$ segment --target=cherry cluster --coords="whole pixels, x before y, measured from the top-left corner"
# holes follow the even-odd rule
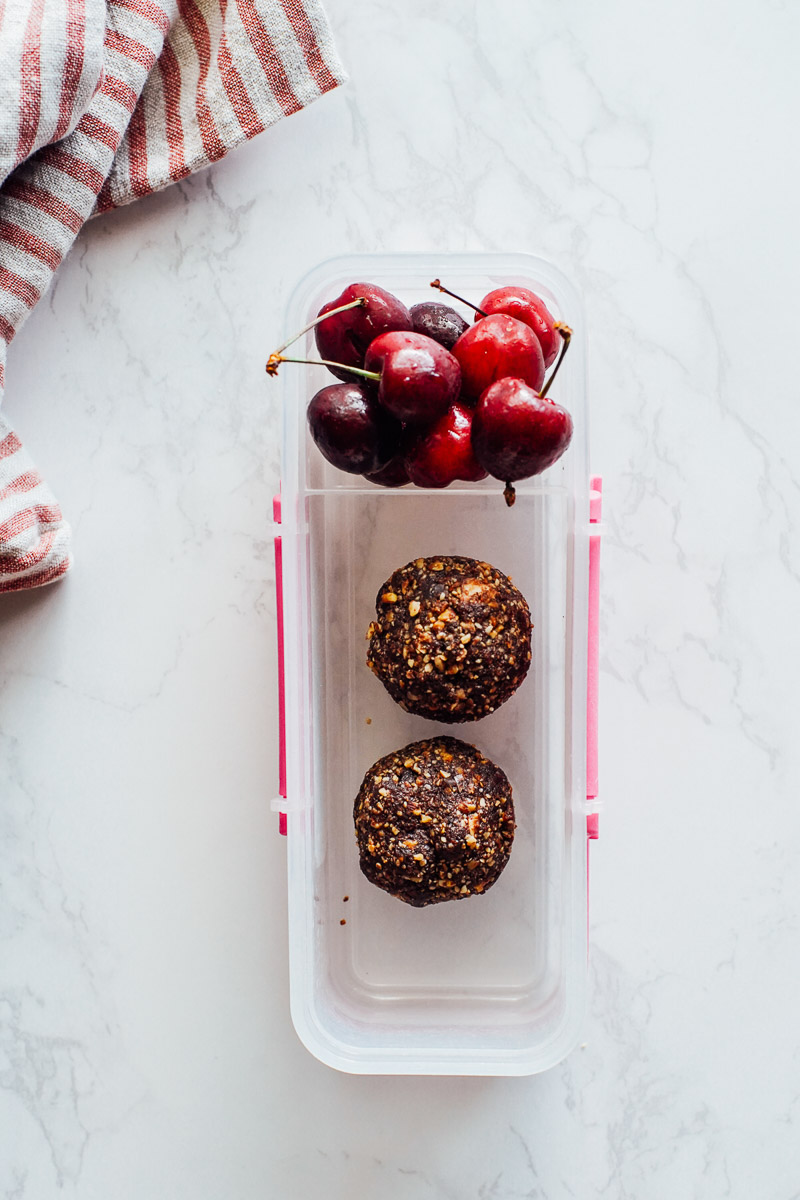
[[[457,480],[478,481],[490,475],[505,483],[506,503],[514,503],[514,482],[541,473],[563,454],[573,436],[571,415],[546,395],[569,345],[571,329],[554,320],[541,298],[525,287],[504,287],[493,290],[475,307],[434,280],[432,286],[475,309],[475,322],[470,325],[452,308],[440,303],[419,303],[410,308],[376,284],[352,283],[338,297],[324,305],[312,323],[270,356],[266,371],[274,376],[281,362],[310,361],[287,357],[282,351],[313,327],[320,359],[341,382],[323,387],[310,401],[307,416],[312,438],[326,459],[335,467],[387,487],[415,486],[440,489]],[[545,386],[546,368],[556,364]]]

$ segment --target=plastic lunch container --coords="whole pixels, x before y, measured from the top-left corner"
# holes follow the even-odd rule
[[[596,628],[599,480],[589,481],[584,363],[585,328],[580,300],[571,283],[550,264],[526,254],[389,254],[340,257],[321,264],[296,285],[286,314],[286,337],[312,320],[321,306],[357,279],[378,283],[409,304],[442,297],[428,286],[434,276],[476,303],[493,287],[517,283],[532,287],[575,332],[553,395],[573,415],[574,436],[566,455],[544,474],[518,483],[515,507],[506,507],[498,480],[454,484],[443,490],[381,488],[329,466],[308,435],[305,413],[311,395],[333,379],[323,367],[285,364],[279,372],[283,406],[282,491],[276,502],[281,739],[280,822],[287,836],[291,1012],[297,1032],[309,1051],[334,1068],[361,1073],[523,1075],[542,1071],[560,1061],[578,1040],[587,990],[587,839],[596,836]],[[532,667],[517,693],[488,718],[445,726],[403,712],[366,666],[366,639],[377,591],[394,569],[419,556],[454,554],[486,560],[512,577],[529,602],[534,624]],[[360,874],[353,822],[353,802],[365,772],[379,758],[413,740],[446,733],[474,744],[505,771],[513,787],[517,829],[509,864],[486,895],[415,909],[380,891]],[[316,357],[312,332],[304,338],[306,356]]]

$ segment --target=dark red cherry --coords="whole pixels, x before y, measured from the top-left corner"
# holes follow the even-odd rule
[[[431,427],[421,433],[406,456],[405,464],[410,481],[419,487],[442,488],[457,480],[478,481],[486,477],[487,472],[476,460],[471,443],[472,410],[454,403],[447,412]]]
[[[510,377],[521,379],[537,392],[541,388],[545,374],[544,358],[538,338],[528,326],[512,317],[502,314],[493,314],[479,320],[461,336],[452,351],[462,368],[462,399],[474,404],[490,384],[501,378]]]
[[[368,481],[381,486],[392,488],[405,486],[410,482],[405,462],[405,454],[401,452],[392,457],[387,464],[376,471],[366,473],[365,477]]]
[[[542,397],[522,379],[503,378],[490,385],[482,395],[475,410],[472,425],[472,446],[478,462],[494,477],[509,485],[515,481],[539,474],[557,461],[567,448],[572,437],[573,423],[568,411],[547,397]],[[513,488],[509,487],[506,494],[508,503],[513,503]]]
[[[373,392],[354,382],[326,386],[316,393],[308,405],[307,418],[312,438],[325,458],[334,466],[348,473],[361,474],[378,470],[388,462],[396,452],[402,435],[402,428],[379,403]]]
[[[446,305],[434,302],[424,302],[411,306],[412,329],[431,338],[451,351],[460,336],[467,330],[469,324],[455,310]]]
[[[394,296],[377,285],[368,283],[352,283],[335,299],[322,306],[320,315],[361,297],[367,301],[366,305],[352,308],[321,321],[315,328],[316,343],[321,358],[336,361],[344,366],[363,367],[367,348],[378,335],[390,331],[412,329],[412,319],[406,306]],[[332,373],[345,382],[353,378],[344,370],[331,367]]]
[[[461,383],[461,372],[457,361],[450,352],[427,336],[418,333],[397,331],[382,334],[371,343],[365,356],[365,370],[380,373],[378,397],[381,404],[397,419],[414,425],[429,424],[445,413],[450,405],[458,396]]]
[[[511,316],[527,325],[536,335],[541,345],[545,366],[549,367],[554,360],[561,345],[561,338],[557,329],[555,319],[547,308],[543,300],[527,287],[508,287],[495,289],[486,295],[479,306],[487,314],[501,313]]]

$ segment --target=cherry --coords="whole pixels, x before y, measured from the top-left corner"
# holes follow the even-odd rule
[[[308,406],[307,417],[312,438],[328,462],[343,471],[354,474],[377,471],[386,465],[395,453],[401,436],[401,426],[380,405],[372,392],[356,382],[327,385],[315,394]]]
[[[414,331],[424,334],[443,345],[446,349],[451,350],[458,339],[468,328],[468,323],[453,309],[446,305],[433,302],[423,302],[412,306],[410,310]]]
[[[479,320],[461,336],[453,349],[453,354],[460,364],[462,375],[462,397],[465,401],[475,403],[490,384],[503,377],[514,377],[522,380],[537,392],[542,385],[545,374],[544,359],[538,338],[529,327],[513,317],[497,313]]]
[[[454,356],[437,342],[422,334],[411,332],[390,332],[379,335],[370,345],[365,356],[365,367],[368,372],[376,372],[373,378],[380,379],[378,397],[382,405],[398,419],[411,424],[431,423],[446,412],[451,403],[457,398],[461,384],[461,370]]]
[[[513,482],[541,473],[564,453],[572,437],[573,427],[569,412],[549,398],[543,398],[521,379],[503,378],[490,385],[482,395],[476,408],[472,428],[472,445],[477,459],[491,475],[507,483],[506,499],[509,504],[513,503]]]
[[[565,325],[562,329],[563,344],[560,358],[545,388],[540,394],[519,378],[502,378],[490,385],[480,397],[472,423],[472,446],[477,460],[490,474],[506,483],[504,494],[507,504],[511,506],[516,498],[512,482],[539,474],[558,460],[568,447],[572,436],[573,424],[569,412],[546,395],[557,373],[569,344],[571,332]]]
[[[502,313],[516,318],[531,328],[540,342],[546,367],[550,366],[555,359],[561,343],[557,323],[541,298],[529,289],[521,286],[499,288],[492,291],[481,301],[480,308],[487,314]]]
[[[393,488],[407,485],[410,481],[405,461],[405,453],[401,451],[392,458],[382,467],[375,471],[368,472],[364,475],[368,481],[381,486]]]
[[[442,488],[457,480],[478,481],[486,477],[487,472],[476,460],[471,443],[472,411],[457,402],[430,428],[421,433],[406,456],[405,463],[409,480],[419,487]]]
[[[368,283],[352,283],[346,287],[339,297],[327,303],[320,309],[319,316],[328,318],[316,324],[315,336],[320,358],[336,361],[340,366],[332,369],[333,374],[345,381],[351,379],[350,373],[345,371],[345,367],[363,367],[367,348],[378,335],[389,331],[412,330],[412,318],[406,306],[394,296],[377,285]],[[356,300],[361,300],[365,303],[331,315],[332,310],[337,310]]]

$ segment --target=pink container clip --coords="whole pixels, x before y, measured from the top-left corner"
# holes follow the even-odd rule
[[[284,640],[282,539],[280,535],[275,535],[274,542],[276,585],[277,635],[278,694],[279,716],[279,797],[285,800],[287,796],[286,729],[285,670]],[[273,499],[273,517],[276,524],[281,525],[281,496],[279,492]],[[285,836],[287,832],[287,814],[282,810],[279,814],[279,833]]]
[[[600,535],[599,526],[602,510],[602,476],[593,476],[590,480],[589,518],[594,530],[590,532],[589,543],[587,708],[587,756],[586,761],[587,801],[595,801],[599,795],[598,774],[598,714],[599,692],[599,613],[600,591]],[[598,813],[591,813],[587,818],[587,836],[594,839],[598,837]]]

